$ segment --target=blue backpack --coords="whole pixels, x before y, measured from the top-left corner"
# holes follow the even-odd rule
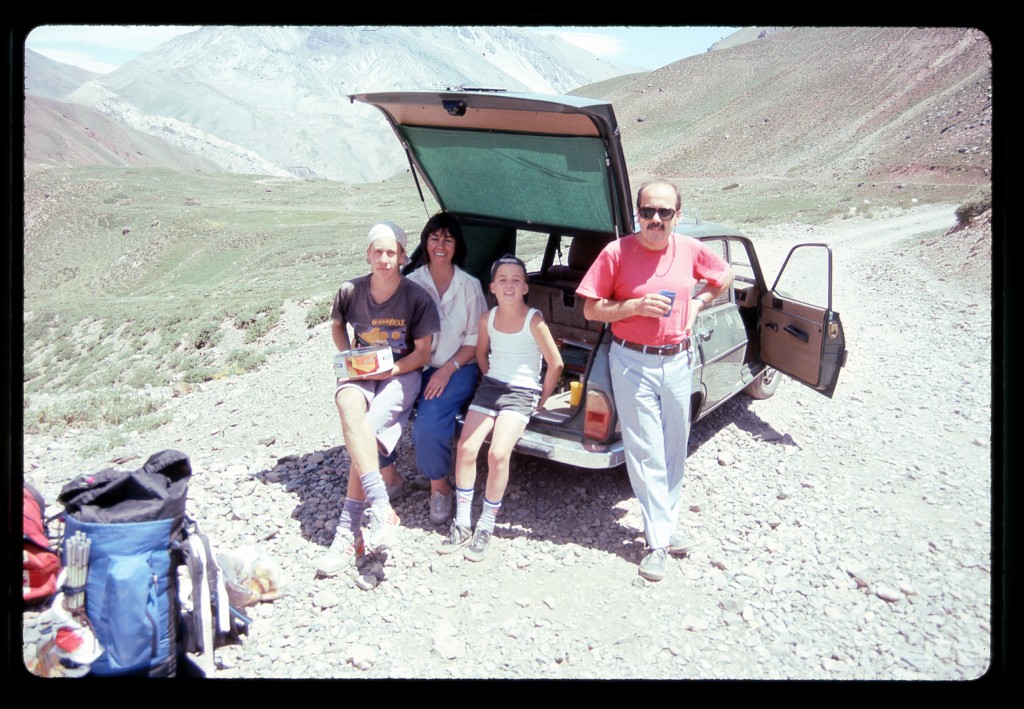
[[[131,675],[166,677],[194,668],[191,664],[179,668],[179,658],[190,652],[205,653],[199,674],[212,670],[213,640],[233,630],[224,584],[207,539],[199,532],[198,525],[186,515],[187,483],[192,471],[187,455],[167,449],[151,456],[142,468],[132,471],[110,469],[78,476],[63,488],[57,500],[64,505],[64,549],[66,557],[68,540],[80,531],[90,539],[88,572],[84,588],[86,613],[104,653],[91,666],[92,675]],[[66,595],[82,589],[64,588]]]

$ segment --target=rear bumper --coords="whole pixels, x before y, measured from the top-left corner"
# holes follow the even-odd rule
[[[622,439],[609,443],[582,442],[526,430],[515,446],[516,452],[544,459],[590,469],[607,469],[623,464],[625,460]]]

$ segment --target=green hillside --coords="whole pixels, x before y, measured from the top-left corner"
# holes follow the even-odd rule
[[[133,389],[197,382],[238,373],[259,365],[276,345],[269,335],[287,301],[308,303],[309,326],[325,321],[332,293],[346,279],[366,272],[364,237],[371,224],[384,218],[401,224],[414,240],[427,217],[408,173],[380,184],[348,185],[323,181],[280,180],[248,175],[174,172],[167,169],[88,168],[35,170],[26,176],[24,262],[24,377],[26,394],[45,398],[55,391],[83,394],[111,386]]]

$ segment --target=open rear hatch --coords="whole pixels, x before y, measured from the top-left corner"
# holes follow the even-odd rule
[[[629,185],[615,117],[610,104],[592,99],[497,92],[406,92],[355,94],[349,99],[376,106],[385,116],[401,142],[416,173],[425,181],[441,208],[466,218],[540,231],[630,233],[632,225]]]

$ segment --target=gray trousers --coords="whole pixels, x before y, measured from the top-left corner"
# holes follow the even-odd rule
[[[693,370],[693,348],[668,357],[629,350],[614,342],[610,349],[610,362],[613,393],[622,430],[626,464],[633,491],[641,506],[647,543],[652,548],[668,547],[670,535],[677,529],[689,431],[691,382]]]

